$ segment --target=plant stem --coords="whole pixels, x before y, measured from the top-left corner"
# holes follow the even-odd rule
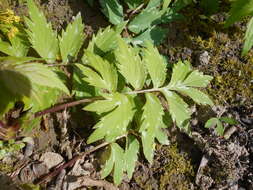
[[[58,105],[52,107],[35,113],[34,115],[35,119],[37,117],[39,117],[46,114],[55,112],[71,107],[84,103],[86,103],[93,102],[93,101],[102,99],[102,97],[93,97],[93,98],[77,100],[78,101],[69,102],[64,104]]]
[[[57,105],[52,107],[35,113],[34,116],[35,118],[49,113],[53,113],[67,108],[75,106],[80,104],[92,102],[97,100],[101,100],[104,98],[102,97],[95,97],[91,98],[87,98],[71,102],[65,103],[66,104]],[[123,93],[129,95],[134,94],[138,94],[152,92],[157,92],[162,90],[164,88],[155,88],[151,89],[139,90],[128,92]]]
[[[160,91],[164,88],[152,88],[152,89],[138,90],[124,93],[127,94],[137,94],[151,92],[155,92]]]

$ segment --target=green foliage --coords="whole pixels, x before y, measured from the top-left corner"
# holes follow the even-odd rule
[[[226,20],[225,27],[227,27],[238,21],[242,20],[244,17],[249,16],[253,16],[253,0],[235,0],[237,1],[233,1],[231,10],[229,12],[230,15],[228,19]],[[250,50],[253,44],[252,33],[253,35],[253,26],[252,22],[253,18],[252,17],[248,24],[247,29],[245,36],[245,42],[242,53],[243,56]]]
[[[91,97],[96,93],[99,97],[93,102],[85,106],[84,110],[96,113],[100,118],[94,127],[94,131],[89,137],[87,142],[92,143],[103,139],[111,146],[111,154],[102,172],[102,178],[106,177],[113,171],[114,183],[119,185],[125,172],[131,179],[138,158],[139,148],[143,147],[145,158],[152,164],[155,149],[156,139],[162,144],[169,144],[164,128],[168,127],[165,122],[171,118],[179,128],[188,131],[189,127],[188,123],[192,115],[183,97],[188,96],[195,102],[199,104],[212,105],[212,101],[203,93],[195,88],[203,88],[207,86],[212,78],[192,69],[189,62],[180,61],[174,65],[171,73],[167,72],[165,59],[161,56],[156,48],[150,43],[145,44],[146,48],[135,47],[127,43],[119,36],[126,24],[122,19],[121,10],[119,2],[114,0],[103,2],[104,13],[109,17],[112,22],[122,22],[114,28],[108,27],[94,35],[82,57],[82,62],[74,65],[73,81],[79,84],[73,84],[74,89],[73,93],[83,91]],[[47,22],[45,16],[41,13],[32,0],[28,0],[29,18],[25,19],[27,27],[27,33],[30,43],[40,56],[40,58],[28,57],[4,57],[0,59],[0,85],[5,91],[0,93],[9,104],[19,100],[24,101],[26,110],[31,107],[33,113],[55,101],[61,92],[70,93],[64,84],[64,73],[52,66],[57,66],[56,60],[69,66],[74,62],[79,62],[77,56],[84,41],[83,26],[80,14],[75,18],[59,36],[52,29],[51,24]],[[152,0],[145,4],[144,10],[131,21],[129,26],[133,32],[141,33],[146,31],[158,24],[166,22],[190,1],[180,0],[176,1],[169,7],[171,0]],[[93,88],[94,92],[87,92],[86,86]],[[137,1],[130,6],[141,5]],[[124,137],[125,141],[118,142],[117,140]],[[45,63],[54,63],[49,66]]]
[[[125,2],[130,9],[134,9],[141,5],[143,2],[143,0],[125,0]]]
[[[56,59],[59,52],[59,46],[56,32],[54,32],[50,23],[47,23],[45,16],[43,14],[38,8],[35,4],[33,0],[27,0],[27,4],[29,11],[29,15],[30,19],[26,18],[25,20],[28,27],[27,32],[31,43],[33,48],[36,50],[39,55],[50,63],[53,63]]]
[[[210,118],[205,124],[205,128],[214,128],[215,126],[215,131],[219,136],[223,136],[224,134],[225,128],[222,123],[222,122],[225,123],[232,125],[238,124],[239,123],[235,120],[231,118],[226,117],[222,117],[218,118],[214,117],[215,118]]]
[[[243,56],[247,54],[247,53],[251,48],[253,45],[253,17],[252,17],[249,22],[247,28],[245,35],[245,42],[243,47],[242,54]]]
[[[230,15],[228,19],[226,20],[225,27],[227,27],[238,21],[242,19],[243,17],[252,15],[253,13],[253,0],[235,0],[237,1],[233,1],[231,10],[229,12]]]
[[[203,8],[206,14],[209,15],[213,14],[217,12],[219,8],[219,0],[201,0],[200,3],[200,7]]]
[[[63,62],[67,62],[72,61],[68,59],[70,57],[75,60],[80,49],[84,41],[85,35],[84,37],[83,29],[84,31],[84,26],[82,23],[81,15],[79,13],[75,18],[72,24],[71,23],[67,26],[66,31],[62,31],[62,35],[63,36],[59,37],[59,43],[62,60]]]
[[[101,59],[100,57],[95,55],[91,53],[87,53],[87,60],[88,60],[90,64],[88,65],[91,67],[85,67],[82,65],[78,65],[79,69],[80,69],[86,77],[82,79],[84,80],[89,83],[89,84],[99,88],[103,88],[106,89],[111,92],[115,91],[117,87],[117,73],[115,67],[111,65],[105,60]],[[95,71],[93,70],[94,68],[95,70]]]
[[[144,41],[149,41],[153,43],[154,45],[158,45],[162,43],[162,42],[165,38],[168,32],[168,29],[165,29],[161,27],[157,26],[152,26],[154,27],[149,28],[139,35],[130,40],[132,41],[131,42],[136,45],[142,45]]]
[[[118,0],[111,0],[103,1],[105,0],[100,0],[100,3],[102,7],[102,11],[109,19],[109,20],[111,23],[116,25],[121,23],[122,21],[123,23],[123,8],[120,4]]]
[[[24,184],[20,185],[20,188],[23,190],[41,190],[40,186],[38,185],[31,184],[27,183],[28,184]]]
[[[152,26],[155,21],[161,17],[164,12],[165,11],[161,11],[160,8],[156,8],[156,6],[149,8],[149,6],[145,9],[129,23],[128,27],[130,31],[135,33],[139,33]],[[149,2],[152,3],[152,1]]]
[[[166,77],[166,64],[164,59],[159,53],[157,49],[153,47],[153,46],[150,42],[149,44],[148,42],[147,47],[144,51],[144,56],[143,60],[144,60],[146,66],[152,80],[155,89],[156,88],[160,87],[164,84]]]
[[[143,150],[146,159],[151,163],[153,159],[156,138],[162,144],[168,144],[167,136],[162,129],[167,127],[164,122],[165,116],[164,108],[160,99],[162,94],[166,98],[170,115],[177,126],[188,132],[188,124],[191,114],[187,104],[180,95],[191,97],[196,103],[207,105],[213,104],[207,95],[196,89],[206,87],[212,78],[200,72],[193,70],[188,62],[179,62],[173,66],[170,83],[166,84],[166,80],[167,76],[165,59],[161,56],[156,48],[151,43],[147,43],[146,48],[140,48],[134,47],[126,43],[122,38],[117,39],[117,47],[114,51],[114,55],[107,60],[106,56],[103,58],[87,50],[85,54],[85,64],[79,64],[78,66],[84,75],[84,79],[91,85],[98,88],[102,99],[94,102],[83,108],[87,111],[96,112],[101,118],[98,123],[94,126],[95,130],[88,139],[88,144],[105,138],[107,142],[111,143],[111,155],[102,173],[103,177],[107,176],[114,169],[114,183],[119,184],[122,178],[123,172],[127,171],[130,178],[134,165],[134,161],[128,164],[129,169],[124,168],[123,158],[125,154],[129,152],[127,147],[124,151],[115,141],[119,138],[133,134],[138,134],[141,138]],[[131,85],[122,89],[117,87],[117,79],[123,81],[127,85]],[[151,77],[152,85],[147,81]],[[138,152],[136,147],[134,152]]]
[[[25,18],[26,27],[21,24],[20,23],[18,32],[14,37],[9,38],[9,42],[0,41],[0,51],[2,51],[9,56],[0,58],[0,81],[1,89],[0,96],[2,100],[0,104],[0,112],[5,113],[17,101],[23,101],[25,104],[25,109],[29,109],[31,113],[33,113],[49,107],[53,104],[55,104],[62,91],[69,95],[69,91],[64,83],[64,78],[65,74],[58,69],[50,67],[42,63],[55,63],[56,59],[60,60],[60,53],[63,62],[75,61],[77,59],[77,55],[84,41],[84,35],[83,31],[84,27],[82,23],[81,16],[77,15],[72,22],[67,26],[66,31],[62,31],[62,35],[58,37],[56,32],[52,30],[51,24],[47,22],[45,17],[32,0],[28,0],[27,4],[29,11],[29,18]],[[34,48],[41,57],[42,58],[33,57],[29,57],[28,52],[31,46]],[[30,128],[28,122],[26,127]],[[30,44],[28,41],[29,38]]]
[[[0,140],[0,160],[1,160],[6,156],[18,151],[22,149],[25,145],[23,142],[15,142],[15,140],[10,140],[5,142]]]
[[[167,136],[165,134],[162,130],[162,128],[166,128],[166,127],[163,122],[163,117],[164,113],[163,108],[158,98],[154,95],[150,93],[146,93],[146,103],[143,108],[142,121],[140,128],[141,135],[142,137],[143,151],[145,156],[150,163],[152,163],[153,157],[153,153],[155,146],[155,137],[160,143],[164,144],[168,144]]]
[[[66,93],[70,93],[66,87],[56,74],[56,73],[51,70],[45,65],[40,64],[33,61],[33,58],[25,58],[5,57],[1,58],[0,69],[0,82],[1,86],[5,89],[3,96],[2,97],[0,93],[1,98],[4,98],[4,94],[8,94],[12,97],[16,97],[12,101],[16,100],[16,101],[20,100],[27,101],[27,104],[33,107],[35,111],[39,111],[39,108],[46,108],[43,105],[51,106],[47,103],[51,101],[46,99],[51,97],[51,95],[55,93],[57,89]],[[4,107],[3,105],[0,111],[4,111]]]
[[[84,109],[88,111],[93,111],[99,114],[100,113],[108,113],[100,119],[100,121],[93,127],[96,129],[93,134],[89,137],[88,142],[89,143],[91,143],[101,139],[105,137],[106,141],[110,142],[114,141],[119,137],[125,134],[126,134],[128,125],[133,118],[135,112],[134,107],[133,99],[131,96],[118,93],[114,93],[109,95],[104,95],[105,100],[99,100],[85,107]]]
[[[127,82],[128,83],[132,85],[135,89],[142,89],[143,86],[146,78],[146,73],[144,65],[142,62],[141,58],[140,58],[138,50],[132,47],[127,45],[122,39],[118,39],[118,48],[115,53],[116,59],[118,63],[117,66],[119,68],[119,72],[124,76]]]
[[[116,143],[112,143],[110,146],[111,150],[110,158],[109,159],[106,163],[102,171],[101,175],[102,179],[109,175],[112,170],[114,170],[113,175],[114,179],[114,183],[118,185],[121,183],[123,176],[123,172],[126,171],[128,175],[128,178],[131,179],[132,177],[133,171],[134,173],[135,164],[138,158],[137,155],[139,151],[139,141],[132,136],[129,136],[128,141],[128,145],[125,151]]]
[[[0,51],[10,56],[21,57],[22,57],[26,56],[28,52],[29,46],[28,40],[23,37],[25,37],[24,34],[23,34],[19,32],[19,33],[12,38],[11,37],[10,42],[4,41],[0,39]]]
[[[117,47],[117,40],[125,24],[122,25],[117,26],[119,27],[113,28],[113,29],[109,26],[103,30],[101,29],[100,28],[97,34],[98,35],[93,35],[92,39],[89,43],[87,50],[95,53],[101,56],[102,56],[108,52],[112,51],[113,50]],[[85,57],[86,59],[85,55],[82,60],[85,62]]]
[[[165,37],[168,31],[157,26],[159,24],[164,23],[168,23],[172,21],[183,17],[179,14],[177,12],[185,6],[189,4],[192,0],[178,0],[171,3],[171,0],[152,0],[148,1],[140,0],[130,0],[132,1],[126,0],[122,1],[114,0],[105,1],[99,0],[100,4],[102,8],[102,11],[112,24],[117,25],[123,23],[124,19],[124,14],[123,9],[124,5],[133,12],[138,12],[138,14],[134,14],[134,16],[130,18],[127,26],[128,30],[134,33],[135,39],[132,41],[137,44],[143,44],[145,40],[150,40],[156,44],[160,44]]]

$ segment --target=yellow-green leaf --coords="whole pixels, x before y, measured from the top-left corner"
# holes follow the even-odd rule
[[[86,55],[87,64],[85,65],[78,64],[78,66],[82,71],[85,76],[85,80],[92,85],[97,87],[106,89],[111,92],[113,92],[117,89],[118,77],[116,69],[113,64],[110,64],[107,60],[103,59],[99,56],[91,52],[87,51],[85,55]]]
[[[27,33],[29,37],[30,42],[39,55],[47,61],[51,63],[55,61],[58,54],[59,50],[57,35],[55,31],[54,32],[50,23],[47,23],[47,21],[44,15],[38,8],[35,4],[33,0],[27,0],[27,3],[29,15],[29,19],[27,18],[26,17],[25,22],[28,27]]]
[[[96,129],[91,135],[88,140],[88,143],[91,143],[101,139],[105,137],[107,142],[111,142],[115,141],[117,137],[124,135],[126,132],[127,127],[133,118],[135,112],[134,107],[134,105],[132,97],[125,95],[117,93],[116,93],[112,96],[119,98],[119,100],[117,104],[117,107],[112,110],[101,118],[100,121],[93,127]]]
[[[144,51],[144,56],[143,60],[151,77],[153,84],[154,88],[156,88],[160,87],[164,84],[166,77],[166,65],[164,59],[159,53],[157,49],[149,42],[145,45],[147,45],[147,47]]]
[[[120,72],[124,77],[129,84],[130,84],[137,90],[142,88],[145,82],[146,77],[146,73],[144,65],[137,51],[132,47],[126,43],[123,39],[119,38],[118,41],[118,48],[115,52],[115,56],[118,62],[117,66],[118,66]]]
[[[162,90],[162,92],[167,100],[169,105],[169,111],[171,115],[174,122],[176,122],[178,127],[182,127],[186,121],[187,122],[190,118],[191,114],[189,108],[188,110],[188,106],[183,100],[183,99],[174,92],[167,90]]]
[[[59,39],[59,43],[61,55],[63,62],[65,62],[70,61],[68,57],[70,56],[70,57],[75,59],[80,49],[83,44],[85,38],[84,31],[84,24],[82,23],[81,14],[79,13],[74,19],[73,23],[69,23],[65,32],[63,29],[61,37]]]
[[[155,137],[156,139],[158,134],[160,138],[160,136],[161,128],[164,126],[163,121],[163,117],[164,113],[163,108],[158,98],[154,95],[150,93],[148,93],[144,96],[146,97],[146,102],[143,108],[143,112],[141,120],[141,124],[140,129],[143,147],[143,151],[146,158],[151,164],[153,160],[153,154],[155,146]]]

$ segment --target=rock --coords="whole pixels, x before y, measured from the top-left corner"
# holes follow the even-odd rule
[[[206,51],[205,51],[201,53],[199,57],[199,61],[201,65],[207,65],[209,63],[210,57],[209,53]]]
[[[59,154],[52,152],[48,152],[44,153],[40,158],[39,161],[43,162],[46,166],[50,169],[58,165],[64,161],[63,157]]]

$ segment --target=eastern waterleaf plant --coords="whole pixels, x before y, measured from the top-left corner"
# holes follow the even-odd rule
[[[167,63],[150,41],[146,43],[145,48],[129,45],[119,36],[125,24],[121,24],[114,28],[108,27],[94,35],[83,55],[81,63],[74,65],[73,92],[78,92],[81,97],[82,92],[92,98],[95,94],[101,97],[97,100],[83,108],[87,111],[95,112],[100,118],[94,127],[94,132],[88,137],[88,143],[104,140],[110,144],[111,154],[102,171],[103,179],[113,171],[115,184],[120,184],[125,171],[131,179],[141,146],[145,157],[152,164],[156,140],[164,145],[169,143],[165,130],[167,126],[164,121],[170,118],[182,130],[188,131],[191,112],[183,97],[189,96],[195,103],[206,105],[212,105],[212,101],[202,92],[197,88],[203,88],[208,85],[212,77],[192,69],[189,62],[180,61],[173,66],[172,72],[167,71]],[[27,26],[25,35],[27,35],[31,46],[40,57],[28,57],[27,54],[19,57],[11,55],[1,58],[0,71],[0,83],[5,91],[0,91],[1,99],[10,102],[27,99],[26,105],[33,108],[33,112],[48,104],[48,100],[55,99],[50,96],[57,91],[69,92],[62,80],[52,67],[47,66],[48,63],[53,64],[57,61],[67,65],[71,60],[75,60],[84,39],[83,26],[80,15],[75,18],[60,35],[53,31],[51,26],[32,0],[28,0],[29,16],[25,21]],[[119,137],[125,139],[124,148],[118,142]],[[94,93],[89,93],[93,87]],[[166,1],[165,8],[170,1]]]
[[[184,97],[188,96],[196,103],[204,105],[213,105],[209,97],[198,89],[206,87],[213,78],[193,69],[188,61],[184,62],[180,61],[173,66],[170,80],[167,82],[168,73],[165,60],[155,47],[149,42],[146,43],[146,48],[139,48],[128,44],[117,34],[117,48],[112,51],[109,56],[104,55],[103,57],[95,53],[94,49],[89,48],[84,52],[83,63],[76,66],[82,71],[84,81],[97,88],[102,99],[94,102],[84,107],[84,110],[94,112],[101,117],[94,127],[95,130],[88,139],[88,143],[92,143],[100,140],[104,140],[110,143],[111,154],[102,171],[102,178],[106,177],[113,171],[114,180],[115,184],[120,184],[125,171],[130,179],[131,178],[141,146],[146,159],[152,164],[156,140],[164,145],[169,143],[167,136],[164,130],[168,126],[164,123],[165,115],[171,117],[175,124],[181,129],[187,131],[189,130],[189,121],[191,117],[191,112],[188,104],[184,101]],[[125,137],[125,148],[122,148],[117,142],[117,138]],[[124,88],[119,88],[119,83],[124,83]],[[164,109],[168,106],[168,110]],[[95,41],[90,42],[95,44]],[[169,114],[164,114],[168,111]]]

